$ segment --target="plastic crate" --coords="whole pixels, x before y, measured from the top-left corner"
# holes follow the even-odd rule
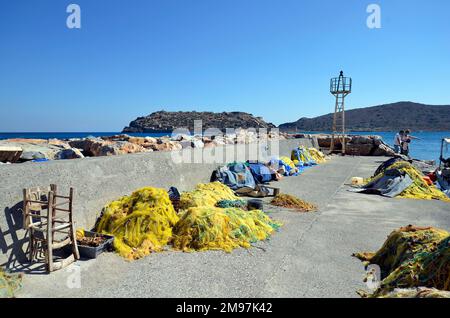
[[[85,246],[78,244],[79,254],[80,252],[80,257],[86,259],[95,259],[97,256],[105,251],[110,251],[112,250],[112,246],[114,239],[114,237],[109,235],[101,234],[90,231],[84,231],[85,238],[86,237],[88,237],[101,236],[107,239],[101,244],[97,247]]]

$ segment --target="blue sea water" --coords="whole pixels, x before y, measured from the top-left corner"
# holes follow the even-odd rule
[[[413,132],[412,135],[421,139],[419,140],[413,140],[410,146],[410,153],[413,158],[425,160],[438,160],[440,152],[441,142],[442,138],[450,138],[450,131],[446,131],[442,132]],[[0,133],[0,139],[19,138],[27,138],[46,139],[55,138],[59,139],[82,138],[90,136],[95,136],[95,137],[116,135],[121,133],[115,132],[49,132],[43,133],[39,132],[9,133]],[[348,134],[363,135],[380,135],[386,143],[392,146],[395,134],[395,132],[368,132],[351,132]],[[166,132],[159,132],[157,133],[127,133],[128,135],[140,137],[150,136],[153,137],[159,137],[171,134]],[[450,156],[450,148],[447,152],[447,157]]]
[[[117,132],[12,132],[8,132],[4,133],[0,132],[0,140],[4,139],[17,138],[47,139],[51,139],[53,138],[60,139],[83,138],[90,136],[97,137],[118,135],[123,133]],[[167,132],[158,132],[156,133],[125,133],[128,135],[138,137],[144,137],[148,136],[155,137],[159,137],[169,135],[171,134]]]

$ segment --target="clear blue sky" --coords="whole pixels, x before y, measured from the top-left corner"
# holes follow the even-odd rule
[[[118,131],[136,117],[161,109],[170,110],[247,111],[277,124],[331,112],[335,102],[329,92],[329,78],[337,75],[342,68],[354,81],[354,92],[348,99],[348,108],[354,108],[405,100],[435,104],[450,104],[450,0],[389,0],[383,1],[347,0],[343,1],[321,0],[308,1],[292,0],[41,0],[2,0],[0,6],[0,131]],[[372,30],[366,27],[366,6],[371,3],[380,3],[382,11],[382,29]],[[66,6],[75,2],[81,6],[82,29],[72,31],[66,27]]]

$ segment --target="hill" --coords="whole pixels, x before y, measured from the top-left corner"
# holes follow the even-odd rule
[[[133,121],[128,126],[123,129],[123,132],[145,132],[172,131],[175,129],[186,128],[193,132],[194,126],[194,120],[202,120],[202,129],[215,128],[223,130],[227,128],[273,128],[276,126],[266,122],[260,117],[255,117],[251,114],[243,112],[224,112],[220,113],[208,112],[176,112],[158,111],[144,117],[140,117]]]
[[[428,105],[410,102],[400,102],[371,107],[354,109],[346,111],[346,129],[353,131],[395,131],[403,129],[410,129],[416,131],[450,131],[450,105],[437,106],[435,105]],[[313,118],[301,118],[295,122],[283,124],[279,126],[280,130],[287,131],[330,131],[332,128],[332,123],[333,113]]]

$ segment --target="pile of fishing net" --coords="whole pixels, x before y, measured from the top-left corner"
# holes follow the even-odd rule
[[[15,297],[15,293],[22,287],[22,275],[20,274],[9,274],[5,272],[1,267],[0,270],[0,298],[11,298]]]
[[[415,227],[410,225],[399,229],[391,233],[381,249],[376,253],[358,253],[353,255],[368,264],[375,264],[379,266],[381,271],[381,280],[379,288],[371,295],[362,292],[362,296],[375,297],[382,297],[390,294],[396,289],[407,289],[420,287],[433,288],[442,291],[450,291],[450,234],[446,231],[430,227],[426,228]]]
[[[173,233],[172,245],[175,249],[187,252],[193,251],[212,250],[222,250],[229,252],[236,248],[240,247],[249,248],[255,242],[268,239],[274,231],[278,229],[280,224],[274,221],[262,211],[258,210],[247,211],[237,208],[222,208],[207,206],[192,207],[183,213],[180,220],[174,228]]]
[[[424,176],[421,171],[420,171],[407,161],[397,161],[382,171],[377,175],[367,180],[367,183],[374,181],[384,176],[385,170],[397,169],[409,175],[413,182],[414,183],[401,193],[398,197],[403,198],[419,199],[432,200],[434,199],[439,200],[450,202],[450,198],[449,198],[441,191],[434,185],[428,185],[426,181],[424,180]]]
[[[311,147],[312,148],[308,148],[307,150],[309,153],[312,159],[317,163],[324,163],[326,162],[326,158],[325,154],[315,148]]]
[[[298,166],[310,166],[315,165],[318,163],[315,159],[314,156],[318,156],[320,159],[321,155],[320,156],[319,151],[314,148],[309,148],[309,149],[303,146],[299,146],[298,148],[294,149],[291,153],[291,159],[297,167]],[[310,149],[315,149],[311,152]]]
[[[192,207],[208,206],[212,207],[216,206],[217,203],[222,200],[240,200],[229,187],[219,182],[211,182],[213,183],[198,184],[194,190],[189,192],[182,192],[179,205],[181,211]]]
[[[213,182],[205,184],[198,184],[194,190],[189,192],[182,192],[180,201],[181,209],[180,220],[174,228],[173,233],[172,245],[176,250],[188,251],[214,249],[220,249],[229,252],[233,249],[239,247],[249,247],[256,241],[268,239],[274,230],[278,229],[281,224],[274,221],[263,212],[259,210],[245,211],[243,207],[245,201],[238,198],[230,188],[219,182]]]
[[[310,212],[317,211],[317,207],[313,204],[300,199],[294,196],[287,194],[279,194],[271,200],[271,204],[277,206],[287,208],[294,209],[301,212]]]
[[[172,236],[172,227],[178,222],[179,218],[174,209],[166,190],[149,187],[145,187],[134,192],[129,196],[125,196],[116,201],[110,203],[104,207],[101,218],[97,221],[96,232],[115,236],[114,243],[115,250],[122,256],[130,260],[140,258],[152,252],[161,251],[167,244]]]
[[[395,289],[391,292],[387,293],[379,298],[450,298],[450,291],[445,291],[439,290],[432,288],[418,287],[420,288],[399,289]]]
[[[294,169],[296,168],[296,164],[289,158],[285,156],[281,156],[283,157],[280,157],[280,159],[285,165],[290,167],[290,168]]]
[[[263,212],[259,210],[245,211],[246,202],[238,198],[230,188],[218,182],[203,184],[198,184],[193,191],[181,193],[179,204],[180,206],[179,215],[175,212],[167,190],[149,187],[143,188],[108,204],[103,210],[102,215],[96,224],[96,232],[115,236],[114,248],[122,256],[130,260],[138,259],[153,252],[162,251],[166,245],[171,244],[175,250],[190,251],[212,249],[221,249],[229,252],[236,247],[248,247],[256,241],[268,239],[274,230],[278,229],[280,224],[274,221]]]

